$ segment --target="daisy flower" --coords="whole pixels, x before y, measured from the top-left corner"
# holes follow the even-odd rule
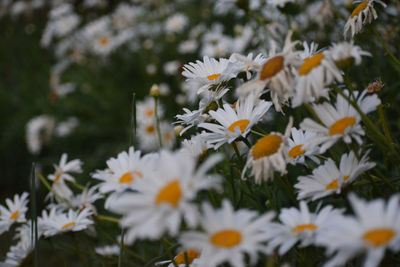
[[[272,101],[277,111],[281,111],[281,106],[287,103],[288,99],[293,95],[294,79],[293,71],[295,67],[299,66],[301,62],[298,51],[293,51],[294,47],[298,44],[298,41],[292,42],[291,40],[292,32],[289,32],[286,38],[284,47],[280,53],[276,53],[276,45],[273,41],[271,44],[271,48],[269,53],[268,60],[261,65],[256,62],[250,62],[246,59],[242,59],[243,61],[247,60],[250,67],[253,66],[258,70],[258,74],[256,78],[240,86],[236,91],[239,96],[245,96],[254,91],[258,97],[266,86],[270,89]]]
[[[179,240],[183,247],[187,248],[191,248],[202,252],[198,260],[200,266],[208,266],[212,267],[220,264],[226,262],[235,267],[240,267],[245,266],[245,254],[249,255],[250,264],[253,265],[257,262],[258,253],[266,250],[265,240],[266,235],[262,232],[262,228],[271,221],[274,216],[274,212],[267,212],[260,216],[256,212],[245,209],[234,211],[232,205],[228,200],[223,200],[221,208],[216,210],[208,203],[203,203],[202,207],[203,213],[200,222],[202,231],[188,231],[183,233]]]
[[[126,239],[129,244],[138,239],[156,239],[166,233],[176,237],[183,219],[190,227],[196,227],[199,215],[196,206],[192,202],[200,190],[216,188],[220,188],[220,180],[218,176],[214,175],[207,175],[206,172],[211,168],[222,158],[218,155],[209,158],[196,170],[196,166],[197,158],[188,157],[188,154],[180,151],[174,152],[163,150],[160,153],[159,159],[156,163],[157,168],[153,174],[143,179],[138,181],[133,185],[134,191],[125,193],[111,202],[110,210],[123,215],[120,223],[122,227],[127,228]]]
[[[295,107],[299,106],[303,103],[318,99],[322,96],[324,88],[335,81],[342,82],[343,80],[342,75],[332,59],[329,51],[324,51],[315,54],[311,56],[304,59],[303,63],[298,70],[295,88],[295,94],[292,100],[292,106]]]
[[[118,154],[117,158],[110,158],[106,163],[108,168],[102,171],[98,171],[91,176],[103,182],[99,183],[99,191],[102,193],[120,193],[128,189],[132,189],[133,184],[137,181],[149,175],[149,173],[153,171],[155,165],[154,162],[157,157],[156,154],[148,154],[142,157],[141,155],[141,151],[137,151],[131,146],[128,151],[129,152],[124,151]],[[105,203],[105,207],[109,206],[109,197]]]
[[[355,9],[353,11],[350,17],[346,23],[344,29],[344,36],[347,36],[347,32],[351,29],[351,37],[355,37],[353,36],[358,33],[362,30],[363,25],[371,23],[373,19],[377,19],[378,17],[377,13],[374,8],[374,3],[378,3],[384,7],[386,7],[385,3],[379,0],[367,0],[365,1],[356,1],[353,3],[359,3]]]
[[[210,123],[201,123],[197,126],[205,129],[211,132],[202,132],[201,135],[207,142],[210,147],[217,149],[222,145],[226,143],[231,143],[241,136],[244,137],[248,134],[253,126],[258,123],[268,110],[273,103],[261,100],[255,105],[255,98],[254,94],[250,94],[248,97],[240,99],[233,109],[230,104],[224,104],[222,109],[221,107],[216,111],[210,111],[208,114],[220,124]]]
[[[338,95],[335,107],[328,102],[318,105],[313,105],[313,108],[323,125],[320,124],[308,118],[304,119],[300,126],[302,129],[316,132],[319,135],[309,142],[303,147],[310,148],[321,144],[320,153],[323,153],[334,144],[341,139],[346,143],[351,143],[352,139],[355,139],[360,145],[362,142],[361,136],[364,136],[364,131],[360,125],[361,117],[357,110],[341,95]],[[367,91],[365,89],[360,95],[358,91],[353,92],[355,100],[357,98],[357,105],[365,115],[366,114],[376,109],[376,108],[381,102],[376,94],[372,95],[366,96]],[[349,96],[349,92],[345,89],[344,93]]]
[[[142,123],[138,125],[137,131],[137,135],[139,142],[138,141],[140,148],[141,149],[145,151],[151,151],[160,148],[160,144],[159,142],[157,130],[155,122],[151,122],[149,123]]]
[[[348,154],[343,154],[341,158],[339,167],[338,169],[333,160],[329,158],[324,164],[313,170],[313,174],[306,176],[301,176],[298,178],[298,182],[294,187],[299,190],[298,199],[310,199],[313,201],[331,194],[339,194],[343,187],[351,183],[360,175],[364,172],[374,167],[376,163],[368,162],[368,153],[364,154],[360,161],[358,161],[353,151]]]
[[[331,55],[331,57],[337,66],[342,69],[353,64],[353,62],[357,65],[361,64],[362,56],[370,56],[372,55],[368,52],[364,51],[358,46],[353,44],[353,40],[352,42],[343,42],[335,44],[335,42],[329,49],[329,51]]]
[[[291,138],[288,139],[287,154],[287,158],[288,162],[294,165],[298,163],[305,164],[305,158],[307,157],[314,161],[315,163],[319,163],[319,159],[313,155],[318,155],[317,148],[309,149],[306,151],[303,146],[306,143],[316,137],[315,133],[311,131],[307,131],[299,130],[293,127],[291,130]]]
[[[372,267],[378,266],[384,255],[386,250],[390,250],[394,253],[400,252],[400,213],[399,194],[391,196],[387,202],[382,199],[376,199],[368,202],[351,194],[349,197],[350,202],[356,216],[337,216],[330,219],[321,229],[318,233],[316,240],[317,244],[323,246],[327,249],[327,255],[335,254],[324,266],[328,267],[339,266],[344,266],[347,261],[356,256],[362,253],[367,253],[363,266]]]
[[[152,97],[146,97],[143,101],[139,101],[136,106],[136,114],[137,122],[146,124],[155,122],[156,118],[155,117],[155,105],[154,98]],[[159,118],[162,118],[164,113],[164,109],[162,105],[158,102],[158,109],[157,111]]]
[[[26,222],[25,214],[28,209],[26,204],[29,202],[28,198],[29,194],[25,191],[21,196],[16,194],[14,197],[13,202],[11,199],[7,198],[5,201],[7,205],[7,208],[0,204],[0,234],[1,234],[9,230],[10,226],[15,223],[21,223]]]
[[[207,143],[206,140],[204,140],[200,134],[194,136],[190,139],[187,139],[183,140],[182,145],[182,150],[189,154],[190,155],[196,157],[200,157],[206,153],[208,149]]]
[[[242,55],[240,55],[235,53],[230,56],[229,60],[234,63],[238,65],[238,67],[240,70],[240,72],[244,72],[246,74],[246,78],[248,81],[251,77],[252,71],[256,70],[254,66],[260,66],[264,64],[267,59],[261,54],[258,54],[253,60],[253,53],[249,53],[245,59]]]
[[[64,181],[76,182],[74,178],[70,173],[82,173],[82,169],[81,167],[83,163],[79,159],[75,159],[71,161],[67,162],[68,155],[65,153],[63,153],[60,160],[59,164],[57,166],[54,163],[55,173],[48,175],[48,179],[52,181],[52,186],[55,191],[62,197],[69,200],[73,193]],[[49,192],[48,196],[52,197],[53,193]]]
[[[45,237],[54,236],[54,235],[70,231],[80,231],[88,228],[88,226],[93,224],[93,221],[89,218],[93,213],[87,208],[80,211],[75,211],[71,209],[66,213],[57,213],[54,208],[52,211],[51,209],[49,214],[44,210],[41,218],[39,216],[38,225],[41,225],[41,229]]]
[[[280,223],[271,223],[263,229],[268,239],[268,247],[267,252],[272,253],[276,248],[280,247],[278,251],[280,255],[284,254],[298,242],[300,241],[301,246],[309,246],[315,242],[316,234],[321,226],[327,221],[331,220],[335,216],[341,213],[341,210],[336,210],[331,206],[327,206],[318,212],[316,213],[310,213],[308,206],[304,201],[300,201],[300,210],[296,208],[283,208],[280,213],[279,217]]]
[[[120,253],[120,246],[118,245],[105,245],[107,246],[97,247],[95,248],[95,252],[100,255],[109,257],[110,256],[118,256]]]
[[[178,266],[179,267],[188,267],[186,266],[193,267],[200,267],[198,257],[199,259],[200,253],[197,251],[192,249],[188,249],[187,251],[181,252],[174,257],[174,261]],[[169,265],[166,267],[173,267],[175,266],[170,259],[166,261],[155,262],[156,267],[157,266],[167,264]],[[187,262],[185,259],[185,252],[187,257]]]
[[[187,78],[187,81],[197,81],[201,87],[198,89],[198,93],[201,93],[207,90],[217,90],[221,83],[224,83],[237,76],[238,71],[234,64],[231,63],[228,59],[222,58],[218,60],[204,56],[202,61],[197,60],[196,63],[191,62],[184,65],[182,75]]]
[[[167,33],[178,33],[182,32],[188,23],[188,19],[185,15],[178,13],[168,18],[165,24],[165,29]]]
[[[10,247],[9,253],[8,251],[4,263],[0,263],[1,266],[20,266],[31,252],[33,249],[30,243],[31,242],[19,242],[15,245]]]
[[[251,175],[255,177],[255,182],[259,184],[264,180],[266,181],[271,178],[272,178],[275,171],[279,171],[282,176],[287,173],[286,169],[285,152],[287,149],[287,141],[289,134],[289,130],[291,129],[293,122],[291,117],[286,128],[284,136],[283,134],[277,132],[273,132],[257,140],[254,146],[250,149],[246,163],[242,172],[242,179],[244,179],[247,170],[251,165]]]

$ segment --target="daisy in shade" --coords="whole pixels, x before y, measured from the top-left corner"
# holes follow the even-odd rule
[[[186,266],[193,267],[200,267],[198,257],[199,259],[200,254],[197,250],[189,249],[188,250],[181,252],[174,257],[174,261],[178,266],[179,267],[188,267]],[[166,261],[164,261],[156,262],[156,266],[167,264],[169,265],[166,267],[173,267],[175,266],[170,259]],[[186,254],[187,260],[185,260],[185,252]]]
[[[233,78],[235,78],[240,70],[231,62],[228,59],[222,58],[218,60],[204,56],[202,61],[197,60],[196,63],[191,62],[184,65],[182,75],[186,77],[187,81],[193,81],[198,82],[201,87],[198,89],[198,93],[201,93],[209,89],[213,91],[217,90],[219,86],[223,83],[225,83]]]
[[[308,157],[316,163],[320,162],[318,158],[314,155],[318,154],[318,150],[316,147],[306,151],[303,146],[306,143],[316,137],[315,133],[311,131],[307,131],[299,130],[293,127],[291,130],[291,138],[288,139],[287,154],[287,158],[288,162],[294,165],[298,163],[305,164],[305,158]]]
[[[24,261],[32,251],[33,249],[30,242],[19,242],[15,245],[11,246],[9,252],[7,252],[5,261],[2,263],[1,261],[0,264],[2,266],[8,267],[13,266],[19,266],[23,265]]]
[[[57,192],[62,198],[68,199],[74,194],[64,181],[76,182],[74,178],[70,173],[82,173],[82,169],[81,167],[83,163],[79,159],[75,159],[68,162],[67,160],[68,156],[65,152],[61,157],[59,165],[54,165],[55,173],[48,175],[48,179],[52,180],[52,186],[55,192]],[[49,192],[48,197],[53,197],[53,193]]]
[[[338,67],[342,69],[352,65],[353,65],[354,62],[356,66],[357,65],[361,64],[362,58],[362,56],[371,56],[370,52],[364,51],[358,46],[353,44],[353,41],[350,42],[343,42],[335,44],[335,42],[329,49],[330,53],[333,60]]]
[[[309,246],[315,242],[316,234],[321,226],[329,220],[343,212],[340,210],[336,210],[331,206],[327,206],[318,212],[314,213],[310,213],[307,205],[304,201],[300,201],[300,210],[296,208],[283,208],[279,216],[280,223],[271,223],[263,229],[268,239],[268,247],[267,252],[272,253],[277,247],[280,255],[284,254],[298,242],[300,241],[301,246]]]
[[[324,266],[328,267],[339,266],[343,266],[352,258],[362,253],[367,253],[363,266],[372,267],[378,266],[385,254],[385,250],[390,250],[394,253],[400,252],[400,205],[399,200],[400,196],[398,194],[391,196],[387,202],[382,199],[376,199],[368,202],[351,194],[349,197],[350,202],[356,216],[336,216],[332,218],[322,227],[317,236],[316,243],[326,248],[327,255],[334,255]]]
[[[143,100],[144,101],[139,101],[136,106],[136,109],[137,115],[136,115],[138,123],[150,123],[155,122],[156,118],[155,117],[155,105],[154,98],[152,97],[148,97]],[[158,103],[158,110],[157,110],[159,118],[163,118],[164,110],[163,106]]]
[[[196,206],[192,201],[196,198],[197,192],[203,190],[220,189],[220,180],[218,176],[214,175],[206,175],[207,171],[215,165],[221,158],[218,154],[209,158],[196,170],[196,159],[181,151],[173,152],[162,150],[158,160],[155,165],[157,168],[153,174],[136,182],[133,186],[135,191],[125,193],[111,202],[110,210],[123,215],[120,223],[122,227],[127,228],[126,239],[127,243],[131,243],[137,239],[149,239],[154,240],[167,233],[172,236],[176,236],[180,228],[183,219],[189,227],[196,227],[199,215]]]
[[[354,138],[360,145],[362,142],[361,136],[364,136],[364,131],[360,125],[361,117],[357,110],[341,95],[337,95],[336,105],[334,106],[326,102],[322,104],[313,106],[313,108],[323,125],[320,124],[308,118],[304,119],[300,126],[302,129],[316,132],[319,135],[303,146],[307,149],[320,145],[320,153],[323,153],[334,144],[341,139],[346,143],[351,143]],[[357,105],[365,115],[366,114],[376,109],[376,108],[381,102],[376,94],[372,95],[366,96],[367,91],[365,90],[359,95],[358,91],[353,92],[355,100],[357,98]],[[349,96],[349,92],[345,89],[344,93]]]
[[[350,17],[345,25],[344,32],[344,36],[346,37],[349,30],[351,29],[351,37],[358,33],[362,30],[363,25],[371,23],[373,19],[377,19],[378,17],[377,13],[374,8],[374,3],[378,3],[384,7],[386,7],[385,3],[379,0],[368,0],[366,1],[356,1],[353,3],[358,3],[357,7],[353,11]]]
[[[313,170],[313,174],[306,176],[301,176],[298,178],[298,182],[294,187],[299,190],[298,199],[310,199],[313,201],[332,194],[339,194],[343,187],[353,182],[360,175],[364,172],[374,167],[375,163],[368,161],[368,153],[364,154],[360,161],[358,161],[353,151],[348,154],[343,154],[338,168],[332,159],[329,158],[324,164]]]
[[[141,151],[137,151],[131,146],[128,151],[129,152],[124,151],[118,154],[117,158],[111,158],[106,162],[108,168],[103,171],[98,171],[91,176],[103,182],[99,183],[99,191],[102,193],[120,193],[128,189],[132,189],[133,184],[144,177],[148,176],[150,172],[152,172],[155,166],[156,154],[148,154],[142,157],[141,155]],[[105,207],[109,207],[109,199],[113,198],[108,198],[105,203]]]
[[[241,73],[245,73],[247,81],[251,78],[252,74],[252,73],[255,69],[255,66],[260,66],[264,64],[267,59],[261,54],[258,54],[253,60],[253,53],[249,53],[245,59],[242,55],[240,55],[235,53],[230,56],[229,60],[234,63],[238,65],[238,69],[239,68]]]
[[[200,157],[206,154],[208,147],[206,141],[202,138],[200,134],[194,136],[190,139],[187,139],[183,140],[182,145],[182,150],[189,154],[190,155],[196,157]]]
[[[80,211],[75,211],[71,209],[66,213],[58,213],[54,210],[50,210],[49,215],[44,209],[42,217],[39,216],[38,225],[41,225],[41,229],[45,237],[53,236],[62,233],[70,231],[81,231],[88,228],[88,226],[93,224],[93,220],[89,218],[92,214],[91,209],[86,208]]]
[[[157,130],[155,122],[149,122],[151,123],[147,123],[139,124],[137,130],[137,135],[139,142],[139,148],[145,151],[152,151],[160,148],[160,144],[159,142]]]
[[[230,104],[224,104],[222,109],[221,107],[216,111],[210,111],[208,114],[220,124],[212,123],[201,123],[197,126],[207,130],[210,132],[202,132],[201,135],[207,142],[210,147],[217,149],[222,145],[226,143],[231,143],[241,136],[244,137],[250,132],[251,128],[261,120],[272,104],[273,103],[261,100],[255,105],[255,98],[254,94],[250,94],[248,97],[240,99],[233,109]]]
[[[342,75],[332,59],[329,51],[322,51],[314,54],[304,59],[303,63],[298,70],[295,88],[295,94],[292,100],[292,106],[295,107],[299,106],[304,103],[316,100],[323,96],[324,88],[335,81],[342,82],[343,80]]]
[[[291,117],[289,121],[284,135],[278,132],[273,132],[257,140],[254,146],[250,149],[246,163],[242,172],[242,179],[244,179],[247,170],[251,165],[251,175],[254,175],[256,184],[260,184],[264,180],[266,181],[273,177],[274,172],[277,171],[282,175],[286,174],[286,167],[285,152],[287,149],[287,141],[293,122]]]
[[[26,222],[25,214],[28,209],[27,206],[29,193],[25,192],[21,195],[14,195],[13,201],[7,198],[5,201],[7,205],[7,208],[0,204],[0,234],[1,234],[9,230],[10,226],[15,223],[21,223]]]
[[[258,70],[258,74],[256,78],[240,86],[236,91],[239,96],[245,96],[254,91],[257,96],[259,96],[266,86],[270,89],[272,101],[277,111],[281,111],[281,106],[287,103],[288,99],[293,95],[294,79],[294,71],[301,63],[299,56],[300,51],[293,51],[294,47],[298,44],[298,41],[292,42],[291,40],[292,32],[289,32],[286,38],[284,47],[281,52],[277,53],[277,48],[274,42],[271,43],[271,47],[267,61],[266,59],[262,65],[255,61],[250,61],[246,58],[237,57],[248,64],[250,66]]]
[[[200,223],[202,231],[190,231],[184,232],[180,238],[180,242],[184,247],[195,249],[202,252],[198,260],[199,266],[208,266],[213,267],[226,262],[235,267],[240,267],[245,266],[245,253],[249,256],[250,265],[254,265],[257,261],[259,252],[265,252],[266,248],[265,242],[266,234],[262,232],[262,228],[270,222],[274,216],[274,212],[267,212],[260,216],[257,212],[252,211],[245,209],[234,211],[232,205],[228,200],[224,200],[220,209],[216,210],[208,203],[203,203],[202,207],[203,213]]]

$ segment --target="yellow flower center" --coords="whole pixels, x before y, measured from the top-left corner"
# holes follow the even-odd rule
[[[283,69],[284,65],[284,57],[282,56],[277,56],[268,60],[262,67],[260,75],[260,80],[265,80],[274,76]]]
[[[53,182],[53,184],[56,184],[59,180],[61,177],[61,173],[57,173],[55,178]]]
[[[254,159],[258,159],[264,157],[269,156],[277,152],[282,142],[282,137],[278,135],[274,134],[270,134],[268,135],[263,137],[256,142],[252,149],[252,154]]]
[[[249,70],[251,66],[249,64],[246,68],[246,70]]]
[[[356,123],[356,119],[353,117],[345,117],[335,122],[330,128],[329,132],[330,136],[332,136],[338,134],[344,134],[345,129],[350,126],[352,126]]]
[[[298,234],[306,230],[308,230],[313,231],[317,229],[317,225],[313,224],[300,224],[302,225],[298,225],[292,229],[292,231],[294,234]]]
[[[352,18],[356,16],[366,8],[368,4],[368,1],[363,1],[365,2],[360,3],[353,11],[351,15],[351,19]]]
[[[324,58],[324,54],[322,53],[318,53],[313,56],[305,59],[304,58],[304,62],[302,66],[300,67],[299,72],[300,75],[306,75],[316,67],[318,67],[321,63],[321,62]]]
[[[233,123],[229,126],[228,130],[232,132],[235,132],[235,128],[238,127],[240,128],[241,133],[243,133],[250,122],[249,120],[245,119],[241,120],[239,120]]]
[[[101,37],[99,40],[100,45],[103,46],[104,46],[108,45],[109,41],[109,38],[107,37]]]
[[[200,254],[195,250],[192,250],[190,249],[186,251],[188,262],[185,261],[185,256],[183,252],[179,253],[175,258],[174,260],[176,264],[184,264],[186,263],[191,264],[194,260],[194,259],[198,258]]]
[[[138,178],[142,178],[143,174],[141,172],[137,171],[131,171],[133,172],[128,172],[122,175],[119,180],[119,184],[125,183],[128,184],[132,184],[130,183],[134,182],[134,178],[137,176]]]
[[[212,244],[216,246],[221,247],[229,248],[237,245],[241,243],[242,238],[242,234],[239,232],[235,230],[231,229],[226,229],[228,230],[224,230],[217,232],[211,236],[210,240]]]
[[[154,113],[154,110],[150,108],[145,111],[145,116],[148,117],[152,117]]]
[[[288,153],[289,157],[294,158],[295,158],[305,153],[307,151],[303,150],[302,149],[302,145],[300,144],[301,145],[297,145],[292,148]]]
[[[145,130],[147,133],[152,134],[155,132],[155,127],[152,125],[150,125],[146,127]]]
[[[19,212],[18,210],[16,211],[11,215],[9,219],[13,220],[17,219]]]
[[[206,77],[211,81],[215,80],[222,75],[219,73],[217,74],[213,74]]]
[[[338,179],[336,179],[334,180],[326,186],[326,190],[329,190],[338,189]],[[349,178],[349,176],[344,176],[343,181],[347,181]]]
[[[392,238],[396,235],[396,232],[390,229],[386,228],[376,228],[365,233],[362,237],[363,240],[367,242],[376,247],[389,243]]]
[[[63,226],[62,226],[61,230],[65,230],[69,228],[73,228],[77,225],[76,224],[75,222],[71,222],[69,223],[68,223]]]
[[[160,190],[155,200],[155,204],[158,205],[165,203],[169,204],[172,206],[176,207],[178,204],[181,198],[182,194],[181,186],[180,185],[179,180],[173,180],[173,181],[169,183]]]

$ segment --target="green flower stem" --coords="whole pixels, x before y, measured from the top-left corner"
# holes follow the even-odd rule
[[[244,165],[243,159],[242,156],[241,156],[237,146],[235,142],[233,142],[232,145],[237,156],[240,164],[240,168],[243,169]]]
[[[385,42],[381,36],[378,32],[373,24],[371,24],[371,27],[372,31],[377,38],[379,42],[383,47],[387,53],[398,66],[400,67],[400,60],[396,58],[392,52],[390,50]]]
[[[38,173],[37,174],[40,180],[47,189],[54,194],[54,196],[65,203],[66,203],[69,208],[73,209],[72,205],[69,202],[69,201],[63,198],[54,190],[43,176],[42,174]]]
[[[162,238],[161,241],[162,245],[163,243],[164,248],[167,253],[168,256],[175,267],[178,267],[177,263],[175,262],[174,257],[171,252],[169,247],[172,245],[166,238]]]
[[[124,237],[125,233],[124,228],[121,228],[121,235],[119,244],[120,248],[120,251],[118,261],[118,267],[122,267],[123,254],[124,248]]]
[[[95,215],[93,216],[95,220],[102,221],[112,222],[118,224],[119,224],[120,220],[116,218],[107,216],[99,215]]]
[[[37,224],[36,193],[36,167],[35,163],[32,163],[31,174],[30,173],[31,187],[31,217],[32,215],[31,222],[31,244],[34,248],[34,265],[35,267],[39,267],[38,261],[39,257],[38,252],[38,231]]]
[[[77,189],[81,190],[82,192],[85,188],[86,190],[85,186],[83,186],[79,184],[72,181],[66,180],[67,183],[71,185]]]
[[[160,127],[160,123],[158,113],[158,97],[154,97],[155,109],[156,126],[156,128],[158,136],[160,147],[161,149],[163,145],[162,144],[162,139]]]
[[[393,144],[394,143],[392,138],[390,132],[387,122],[386,117],[383,110],[383,106],[382,104],[378,106],[378,112],[382,125],[384,132],[384,133],[386,137],[389,141],[389,142]]]
[[[254,130],[251,130],[251,134],[252,133],[261,137],[264,137],[265,135],[261,133]]]

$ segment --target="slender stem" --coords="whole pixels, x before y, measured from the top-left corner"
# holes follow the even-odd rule
[[[34,248],[34,265],[35,267],[39,267],[39,263],[38,262],[39,258],[38,251],[38,236],[37,219],[36,198],[36,167],[35,163],[32,163],[31,174],[30,176],[31,180],[31,217],[32,215],[31,222],[31,244]]]
[[[259,136],[264,137],[265,135],[254,130],[251,130],[251,134],[252,133]]]
[[[241,156],[239,151],[235,142],[233,142],[232,145],[237,156],[242,169],[243,169],[244,164],[242,156]]]
[[[82,191],[86,189],[86,187],[77,183],[73,182],[74,181],[65,180],[67,183],[78,189]]]
[[[93,215],[94,219],[101,221],[104,221],[111,222],[119,224],[120,220],[119,219],[107,216],[99,215],[94,215],[94,217]]]
[[[154,97],[155,109],[156,126],[156,128],[158,136],[160,147],[164,146],[162,144],[162,139],[160,127],[160,123],[158,113],[158,97]]]
[[[385,115],[383,109],[383,105],[379,105],[378,109],[378,113],[381,121],[384,132],[384,133],[386,137],[389,141],[389,142],[393,144],[394,143],[392,138],[390,132]]]
[[[122,267],[123,252],[124,248],[124,234],[125,232],[123,228],[121,230],[120,245],[119,243],[120,247],[120,251],[118,261],[118,267]]]
[[[371,24],[371,28],[373,33],[374,33],[377,38],[379,42],[383,47],[387,53],[398,66],[400,66],[400,60],[396,58],[390,50],[385,42],[381,36],[378,32],[373,24]]]
[[[72,209],[73,209],[73,207],[69,202],[69,201],[60,196],[50,185],[43,176],[42,174],[38,173],[37,174],[40,180],[49,191],[53,193],[55,197],[67,204],[68,207]]]
[[[132,95],[131,118],[131,124],[130,145],[132,146],[134,141],[136,137],[137,120],[136,113],[136,95],[134,92]]]
[[[167,247],[171,245],[171,244],[166,238],[162,238],[161,241],[163,245],[165,250],[166,250],[167,254],[169,257],[172,263],[175,267],[178,267],[177,263],[176,263],[172,254],[169,247]]]

